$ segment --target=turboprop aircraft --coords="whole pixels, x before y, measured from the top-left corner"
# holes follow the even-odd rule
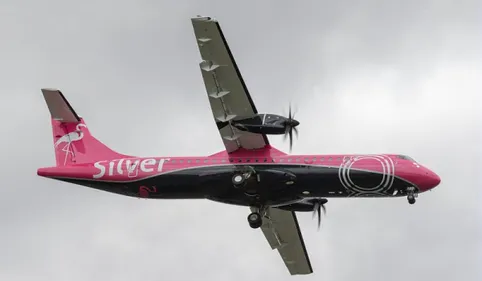
[[[261,229],[271,247],[278,250],[291,275],[308,274],[313,272],[295,212],[316,212],[320,223],[320,213],[329,198],[358,197],[368,197],[381,198],[406,196],[410,204],[414,203],[418,194],[436,187],[441,181],[439,176],[410,157],[396,154],[358,155],[289,155],[270,145],[267,134],[288,134],[292,146],[292,135],[299,123],[290,113],[288,117],[258,112],[243,80],[218,22],[210,17],[191,18],[202,61],[200,67],[213,117],[224,145],[224,150],[209,156],[178,157],[174,156],[152,157],[138,157],[121,154],[110,149],[92,135],[83,119],[77,113],[58,89],[41,89],[50,112],[56,161],[56,166],[37,169],[37,175],[131,197],[157,199],[204,199],[249,207],[251,211],[247,218],[250,227]],[[203,141],[198,137],[197,142]]]

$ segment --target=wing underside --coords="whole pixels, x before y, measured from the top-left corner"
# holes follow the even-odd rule
[[[270,144],[266,135],[252,133],[241,131],[231,126],[229,121],[241,117],[250,117],[258,113],[254,103],[250,95],[224,36],[219,23],[215,20],[208,17],[191,18],[202,61],[200,64],[200,68],[214,118],[228,154],[242,148],[250,150],[263,148]]]
[[[200,64],[200,68],[213,115],[227,152],[231,153],[241,148],[249,150],[264,148],[269,145],[267,135],[257,134],[241,131],[231,126],[230,121],[236,118],[251,117],[258,113],[254,103],[245,84],[218,22],[210,17],[199,17],[191,19],[202,60]],[[263,218],[262,231],[272,249],[277,249],[291,275],[308,274],[313,272],[296,216],[294,212],[281,210],[276,208],[268,208],[266,215],[269,219]]]
[[[296,275],[311,274],[313,271],[311,264],[299,226],[295,212],[282,210],[275,208],[268,208],[266,215],[267,218],[263,218],[263,224],[261,227],[263,233],[272,249],[277,249],[291,275]]]

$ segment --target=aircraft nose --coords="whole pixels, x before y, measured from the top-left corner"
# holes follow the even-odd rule
[[[423,180],[420,186],[419,187],[424,190],[427,190],[432,189],[439,185],[441,181],[441,179],[437,174],[430,170],[426,168],[425,168],[423,172]]]

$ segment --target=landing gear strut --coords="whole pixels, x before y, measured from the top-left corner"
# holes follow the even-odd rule
[[[416,202],[416,198],[418,194],[416,192],[415,194],[415,189],[414,187],[411,187],[407,188],[407,199],[409,204],[414,204]]]

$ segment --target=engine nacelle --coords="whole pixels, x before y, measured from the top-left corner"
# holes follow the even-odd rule
[[[236,128],[240,130],[258,134],[285,134],[286,132],[288,118],[279,115],[271,114],[257,114],[251,117],[238,117],[233,119],[229,121],[222,122],[218,122],[218,128],[220,129],[224,127],[229,125],[229,123]],[[300,123],[297,121],[293,120],[290,122],[294,122],[295,126]]]

